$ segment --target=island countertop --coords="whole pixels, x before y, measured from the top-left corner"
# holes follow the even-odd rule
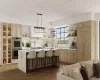
[[[46,48],[40,49],[36,49],[26,48],[28,49],[23,49],[21,50],[29,52],[33,50],[36,51],[37,51],[46,50],[44,51],[53,50],[63,49],[70,50],[78,50],[76,49],[64,48]]]

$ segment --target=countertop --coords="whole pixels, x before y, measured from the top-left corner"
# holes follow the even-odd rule
[[[24,51],[28,51],[29,52],[33,50],[37,51],[46,50],[44,51],[53,50],[61,49],[68,50],[78,50],[76,49],[64,48],[49,48],[37,49],[25,48],[27,49],[21,49]]]

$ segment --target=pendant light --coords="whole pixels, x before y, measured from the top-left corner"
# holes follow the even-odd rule
[[[42,27],[42,15],[44,14],[37,13],[37,26],[33,27],[36,29],[36,32],[40,32],[40,33],[44,32],[44,29],[46,28]],[[39,20],[41,22],[39,27]],[[38,19],[40,16],[41,19],[40,20]]]

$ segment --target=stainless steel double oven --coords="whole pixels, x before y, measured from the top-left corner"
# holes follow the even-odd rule
[[[18,59],[18,50],[21,50],[22,48],[21,44],[22,46],[22,42],[21,38],[17,37],[13,37],[12,40],[12,59]]]

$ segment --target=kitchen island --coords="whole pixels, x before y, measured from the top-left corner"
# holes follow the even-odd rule
[[[24,50],[19,50],[18,53],[18,68],[22,71],[26,73],[27,71],[27,55],[33,50],[37,52],[35,53],[37,53],[42,50],[44,50],[46,52],[50,50],[53,50],[54,51],[58,49],[30,49],[32,50],[28,49],[22,49]]]
[[[26,73],[27,73],[27,55],[33,50],[38,53],[39,51],[44,50],[46,52],[50,50],[54,50],[53,51],[57,50],[59,54],[59,56],[60,62],[69,63],[76,63],[77,61],[77,53],[76,55],[77,51],[76,49],[60,48],[55,48],[53,49],[33,49],[29,50],[27,49],[19,50],[18,53],[18,68],[22,71]]]

